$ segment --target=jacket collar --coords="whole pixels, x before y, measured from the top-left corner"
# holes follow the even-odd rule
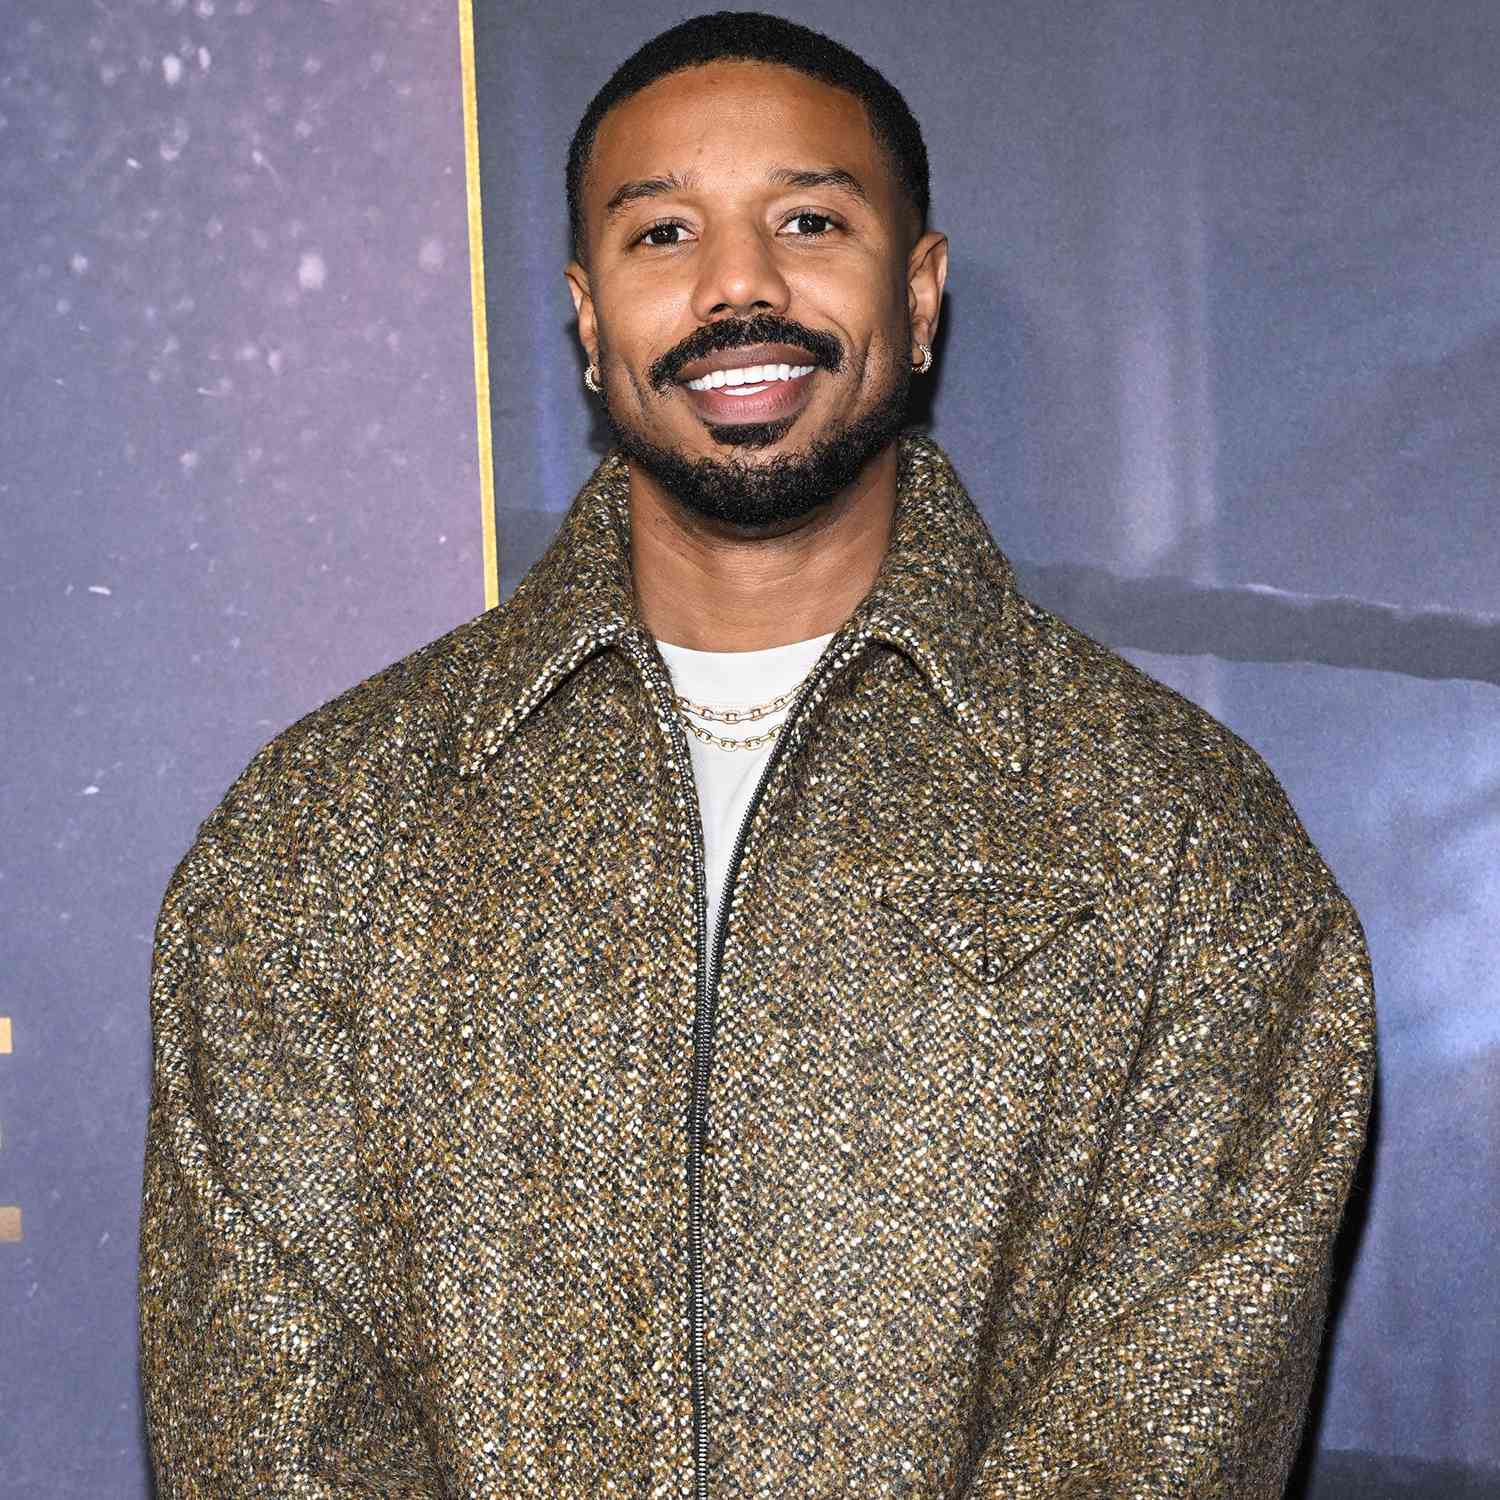
[[[1022,696],[1023,674],[1016,628],[1018,603],[1013,571],[942,450],[929,438],[909,433],[899,439],[898,491],[889,546],[872,587],[826,649],[835,653],[876,639],[905,653],[918,666],[931,690],[1003,771],[1021,772],[1028,760]],[[620,454],[603,461],[573,500],[555,538],[506,603],[478,618],[456,665],[468,680],[457,696],[464,705],[455,743],[455,763],[461,774],[472,774],[564,677],[596,652],[615,645],[654,650],[637,611],[629,559],[628,470]]]

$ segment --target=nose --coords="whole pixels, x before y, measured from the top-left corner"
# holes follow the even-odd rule
[[[693,313],[702,322],[729,315],[748,316],[765,312],[785,314],[791,292],[776,260],[775,247],[754,225],[718,227],[704,242],[698,260],[698,274],[693,294]]]

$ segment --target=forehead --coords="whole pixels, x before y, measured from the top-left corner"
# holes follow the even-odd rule
[[[769,167],[837,167],[853,172],[877,203],[890,198],[895,184],[862,104],[853,94],[780,64],[732,60],[701,65],[662,77],[618,105],[601,122],[592,150],[585,193],[594,206],[606,201],[622,182],[669,173],[694,173],[707,190],[757,178]]]

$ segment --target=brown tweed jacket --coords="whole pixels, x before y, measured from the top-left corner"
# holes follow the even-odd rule
[[[1277,1496],[1292,1458],[1321,1336],[1331,1239],[1362,1142],[1373,1069],[1372,985],[1360,924],[1261,758],[1212,718],[1017,593],[1011,569],[938,448],[905,437],[893,538],[875,585],[828,646],[792,711],[744,828],[722,930],[705,932],[697,801],[663,662],[634,610],[623,463],[607,460],[575,500],[554,543],[509,601],[308,715],[263,748],[206,822],[169,886],[159,924],[153,983],[154,1085],[147,1146],[141,1274],[143,1376],[160,1497],[638,1497],[642,1500]]]

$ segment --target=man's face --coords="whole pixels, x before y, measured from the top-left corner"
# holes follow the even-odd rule
[[[904,421],[914,339],[931,342],[946,265],[946,242],[937,233],[916,237],[913,213],[856,97],[782,66],[737,61],[713,63],[662,78],[611,111],[600,124],[583,189],[587,265],[567,268],[585,350],[600,368],[608,417],[627,456],[684,504],[711,519],[754,530],[796,522],[854,482],[868,461],[887,446]]]

